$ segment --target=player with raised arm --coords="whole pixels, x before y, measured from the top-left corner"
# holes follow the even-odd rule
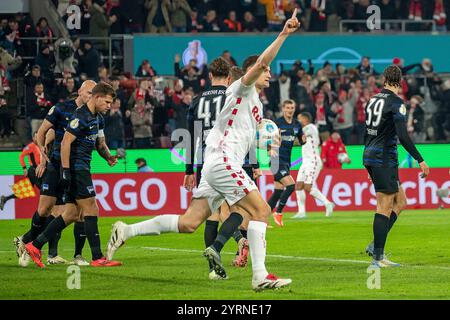
[[[305,208],[306,196],[305,191],[325,205],[327,218],[332,215],[334,204],[327,199],[315,185],[315,183],[319,175],[322,168],[322,162],[319,151],[320,141],[318,129],[312,122],[312,118],[311,114],[307,112],[299,114],[298,118],[302,125],[303,135],[304,133],[303,139],[305,142],[302,147],[302,164],[298,172],[296,187],[296,192],[298,208],[298,213],[292,218],[296,219],[305,218],[306,214]]]
[[[295,106],[295,102],[289,99],[284,101],[283,100],[282,109],[283,116],[277,119],[275,122],[280,131],[281,139],[281,145],[277,148],[271,147],[269,151],[271,158],[271,168],[274,174],[275,186],[274,192],[268,202],[272,210],[276,207],[277,203],[279,202],[276,212],[273,215],[275,223],[280,226],[284,226],[282,220],[283,214],[282,212],[289,198],[295,189],[295,183],[293,178],[290,173],[291,159],[291,155],[295,140],[297,139],[299,144],[303,144],[302,135],[302,128],[300,123],[294,118]]]
[[[113,229],[108,246],[107,258],[111,258],[115,252],[126,240],[139,235],[158,235],[162,233],[172,232],[189,233],[194,232],[212,213],[218,209],[225,199],[230,207],[230,211],[242,214],[248,214],[252,217],[248,227],[248,238],[252,260],[253,279],[252,286],[255,290],[273,289],[285,286],[291,283],[291,279],[281,279],[267,272],[265,266],[265,258],[266,254],[265,237],[270,208],[257,189],[255,184],[242,168],[245,157],[249,152],[256,139],[256,130],[258,122],[262,120],[262,104],[259,99],[258,92],[269,85],[270,73],[269,65],[273,60],[287,37],[298,29],[299,23],[296,17],[297,9],[295,9],[292,18],[287,21],[283,30],[275,40],[259,57],[255,56],[249,57],[244,64],[245,75],[228,88],[226,102],[213,128],[208,136],[205,160],[202,171],[202,179],[198,188],[194,194],[192,202],[184,215],[161,215],[152,219],[131,225],[127,225]],[[210,259],[217,274],[226,273],[220,261],[220,256],[211,246],[205,250],[205,255]]]
[[[371,98],[365,107],[366,119],[366,125],[365,146],[363,156],[363,163],[367,170],[373,183],[376,192],[377,208],[373,223],[374,244],[372,265],[379,268],[384,267],[399,266],[399,264],[388,260],[384,253],[387,236],[396,220],[397,216],[406,204],[406,196],[400,185],[398,170],[398,160],[397,141],[399,140],[401,144],[406,150],[418,163],[422,172],[421,177],[425,178],[429,173],[429,168],[408,135],[406,124],[406,107],[398,94],[401,87],[402,75],[401,69],[397,66],[391,65],[384,70],[384,87],[382,91]]]
[[[44,267],[41,258],[41,249],[43,245],[63,230],[70,224],[78,220],[81,208],[85,221],[85,230],[87,239],[91,248],[92,256],[91,265],[97,267],[106,267],[122,265],[115,261],[109,261],[103,257],[100,245],[100,240],[98,228],[98,207],[95,200],[95,192],[90,171],[90,164],[93,150],[98,142],[97,136],[103,137],[104,122],[101,114],[108,110],[115,96],[114,88],[105,83],[99,83],[92,90],[92,96],[87,103],[75,110],[67,127],[61,143],[61,184],[64,189],[64,212],[50,223],[42,233],[32,242],[25,245],[26,250],[34,262],[40,267]],[[112,166],[117,163],[117,159],[106,150],[108,163]]]
[[[78,97],[75,99],[70,99],[56,105],[50,109],[47,115],[39,129],[36,136],[36,143],[41,152],[41,160],[36,170],[37,177],[42,179],[38,208],[32,217],[30,230],[21,237],[15,237],[14,241],[21,266],[27,266],[29,262],[29,257],[24,245],[36,239],[39,234],[58,216],[62,213],[64,205],[62,189],[60,185],[60,168],[61,164],[60,153],[60,149],[61,143],[68,121],[76,109],[90,100],[92,88],[97,84],[93,81],[87,79],[81,86],[78,91]],[[48,133],[54,130],[53,145],[51,155],[48,149]],[[50,257],[47,262],[50,264],[63,263],[61,259]],[[83,231],[80,231],[75,237],[76,243],[80,243],[84,240],[82,236]],[[61,234],[56,234],[55,238],[49,239],[49,246],[54,240],[59,238]],[[80,255],[80,264],[83,264],[83,262]],[[82,224],[81,229],[85,229]],[[80,229],[76,227],[76,231]],[[81,244],[78,247],[82,248]]]

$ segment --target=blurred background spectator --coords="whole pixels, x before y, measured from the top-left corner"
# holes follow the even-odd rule
[[[342,163],[350,163],[351,160],[348,156],[345,145],[342,140],[338,132],[333,132],[327,140],[323,142],[321,152],[321,157],[323,164],[324,168],[334,169],[338,169],[342,168]]]

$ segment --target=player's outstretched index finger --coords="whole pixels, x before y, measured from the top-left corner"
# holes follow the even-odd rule
[[[294,10],[291,18],[296,18],[298,11],[298,10],[296,7]]]

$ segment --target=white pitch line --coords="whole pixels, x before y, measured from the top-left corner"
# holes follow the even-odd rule
[[[301,260],[319,261],[328,262],[335,262],[357,264],[362,264],[369,265],[371,262],[362,260],[340,259],[331,258],[309,257],[294,256],[278,255],[273,255],[269,254],[265,257],[274,258],[288,259]],[[203,250],[179,249],[168,248],[156,247],[142,247],[140,248],[148,250],[165,251],[174,252],[195,253],[203,253]],[[422,266],[414,265],[406,265],[402,264],[402,267],[421,268],[429,268],[446,270],[450,270],[450,267],[430,265],[420,265]],[[223,252],[223,254],[230,255],[235,255],[235,252]]]

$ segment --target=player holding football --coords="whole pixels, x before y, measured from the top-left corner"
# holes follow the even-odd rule
[[[398,66],[392,65],[384,69],[384,89],[369,100],[365,108],[366,116],[366,126],[365,147],[363,157],[363,162],[369,174],[375,188],[377,201],[377,209],[374,219],[373,226],[374,244],[372,265],[379,268],[384,267],[399,266],[399,264],[389,261],[384,254],[384,249],[388,233],[397,219],[397,216],[406,204],[406,195],[399,184],[397,141],[398,139],[407,152],[418,162],[422,172],[421,177],[425,178],[429,173],[429,168],[408,135],[406,124],[406,108],[398,94],[402,79],[402,71]]]
[[[291,155],[295,140],[297,138],[300,144],[303,144],[302,135],[302,128],[300,123],[294,118],[295,106],[295,102],[289,99],[283,102],[282,107],[283,116],[277,119],[275,122],[280,131],[281,137],[281,144],[278,149],[271,147],[269,153],[271,157],[271,168],[274,172],[275,188],[274,192],[268,202],[268,203],[273,211],[279,200],[279,203],[277,209],[273,216],[275,223],[280,226],[283,226],[282,216],[283,216],[282,212],[289,198],[295,189],[295,183],[293,178],[290,173]]]
[[[42,246],[72,223],[79,219],[79,208],[83,212],[86,236],[91,248],[92,256],[91,265],[97,267],[108,267],[121,265],[121,262],[109,261],[104,258],[101,250],[98,226],[98,207],[95,200],[95,192],[90,171],[90,164],[93,149],[97,147],[97,136],[104,137],[103,130],[104,122],[101,114],[105,113],[110,107],[115,95],[114,89],[106,83],[99,83],[91,91],[92,96],[87,103],[75,110],[67,127],[61,143],[61,184],[64,189],[64,212],[50,223],[42,233],[32,242],[25,245],[26,250],[34,262],[40,267],[44,267],[41,258],[41,250]],[[99,153],[108,153],[107,162],[112,166],[117,163],[117,159],[109,153],[109,150],[99,151]]]
[[[78,91],[78,97],[75,99],[70,99],[56,105],[50,109],[44,121],[37,132],[36,141],[37,145],[41,151],[41,160],[39,165],[36,170],[36,175],[42,178],[42,184],[38,207],[32,218],[30,230],[22,237],[16,237],[14,240],[20,266],[27,266],[29,262],[29,256],[25,249],[25,245],[36,239],[39,234],[58,216],[62,213],[64,205],[62,189],[60,185],[60,152],[61,142],[69,119],[78,106],[85,104],[91,97],[91,90],[97,84],[93,81],[87,80],[81,86]],[[80,253],[84,243],[84,238],[81,236],[84,232],[84,224],[76,224],[74,230],[76,247]],[[47,147],[49,142],[46,134],[53,129],[55,133],[53,145],[53,150],[50,155]],[[67,262],[60,259],[55,260],[50,257],[47,262],[50,264],[63,263]],[[86,264],[80,255],[74,262],[81,265]],[[55,238],[49,239],[49,244],[60,237],[60,234],[56,234]]]
[[[320,140],[317,127],[312,122],[312,118],[311,114],[307,112],[303,112],[297,117],[302,125],[305,143],[302,148],[302,155],[303,161],[297,176],[296,191],[298,207],[298,213],[292,218],[297,219],[306,217],[305,205],[306,197],[305,191],[325,205],[327,218],[332,215],[334,204],[328,200],[314,184],[316,181],[322,168],[322,163],[319,150]]]
[[[257,93],[269,85],[270,73],[269,65],[273,60],[287,37],[298,29],[299,23],[296,17],[298,9],[295,9],[292,17],[286,23],[283,30],[276,39],[259,57],[255,56],[247,58],[243,67],[245,74],[241,79],[233,83],[227,90],[227,98],[223,108],[213,128],[208,136],[205,160],[202,171],[202,179],[189,207],[184,215],[161,215],[152,219],[131,225],[122,224],[113,229],[108,248],[107,258],[111,258],[115,251],[128,239],[138,235],[156,235],[169,232],[192,233],[214,212],[218,209],[225,199],[230,207],[230,211],[243,215],[251,215],[251,220],[248,225],[248,238],[252,262],[253,279],[252,286],[254,290],[260,290],[278,288],[291,284],[291,279],[281,279],[267,272],[265,265],[266,248],[265,241],[265,235],[271,207],[264,201],[255,184],[242,168],[242,164],[246,156],[255,142],[257,125],[262,119],[262,104]],[[225,273],[218,254],[210,247],[204,252],[213,265],[217,274]]]

